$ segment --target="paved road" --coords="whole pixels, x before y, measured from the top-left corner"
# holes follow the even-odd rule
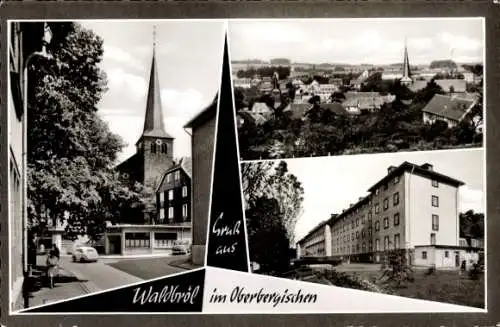
[[[76,263],[72,262],[70,257],[61,257],[61,266],[65,269],[76,275],[81,280],[86,282],[82,283],[89,293],[127,285],[128,284],[139,282],[144,280],[120,270],[116,269],[109,265],[106,259],[102,259],[97,262],[89,263]]]
[[[116,260],[116,262],[110,262],[109,265],[115,268],[132,275],[147,280],[162,277],[181,272],[188,271],[188,269],[173,266],[170,264],[187,259],[187,256],[171,256],[173,257],[146,258],[128,259]]]

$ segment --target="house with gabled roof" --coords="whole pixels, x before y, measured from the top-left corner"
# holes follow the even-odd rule
[[[436,94],[422,110],[423,114],[423,122],[429,124],[435,123],[437,121],[443,121],[447,123],[449,128],[456,126],[472,109],[476,103],[476,100],[457,96],[455,95],[446,95]]]

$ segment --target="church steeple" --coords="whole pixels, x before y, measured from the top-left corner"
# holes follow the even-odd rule
[[[405,40],[404,52],[403,69],[403,76],[401,79],[401,83],[404,85],[408,85],[412,83],[410,66],[408,53],[407,46],[406,37]]]
[[[145,136],[161,138],[173,138],[165,131],[164,124],[163,113],[161,103],[160,88],[155,54],[156,50],[156,32],[154,28],[153,33],[153,51],[149,82],[148,92],[147,97],[145,118],[143,132],[141,138]]]

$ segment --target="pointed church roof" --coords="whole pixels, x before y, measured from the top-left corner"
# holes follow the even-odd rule
[[[163,113],[161,104],[160,89],[158,74],[155,55],[155,50],[153,50],[153,54],[151,66],[150,77],[147,97],[145,119],[143,132],[141,138],[145,136],[165,138],[174,138],[165,131],[163,117]]]
[[[403,72],[403,79],[408,79],[411,77],[411,73],[409,60],[407,46],[405,41],[404,53]]]

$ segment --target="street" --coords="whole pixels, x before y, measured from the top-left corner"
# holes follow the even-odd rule
[[[102,257],[96,262],[85,263],[73,262],[69,256],[62,256],[60,259],[60,265],[59,276],[56,280],[55,287],[51,289],[45,286],[33,293],[30,299],[30,307],[46,304],[51,302],[74,298],[75,297],[128,285],[150,279],[157,278],[189,270],[196,267],[187,265],[188,260],[188,256],[155,257],[133,258],[110,258]],[[44,266],[46,257],[44,256],[38,256],[37,261],[38,265]],[[22,309],[21,298],[16,305],[16,309]]]

